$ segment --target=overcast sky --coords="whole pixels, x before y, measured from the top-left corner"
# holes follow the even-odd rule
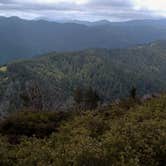
[[[40,18],[52,20],[85,20],[94,21],[98,20],[105,19],[112,21],[122,21],[136,19],[156,19],[166,17],[166,0],[0,0],[0,16],[18,16],[22,18],[29,19],[35,19]]]

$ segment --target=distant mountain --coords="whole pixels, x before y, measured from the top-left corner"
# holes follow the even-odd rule
[[[126,49],[117,49],[113,50],[107,49],[88,49],[84,51],[65,53],[52,53],[28,60],[15,62],[8,65],[7,68],[3,67],[1,69],[2,77],[0,74],[0,110],[7,108],[14,110],[22,105],[22,101],[19,94],[30,92],[33,85],[38,86],[41,92],[43,101],[45,108],[65,106],[72,103],[73,92],[75,88],[84,86],[87,87],[91,86],[98,91],[99,94],[105,102],[128,96],[132,86],[135,86],[139,95],[147,94],[155,92],[166,91],[166,42],[159,41],[144,45],[141,45]]]
[[[157,40],[162,40],[166,39],[166,20],[142,20],[125,22],[113,23],[109,22],[105,20],[93,23],[86,22],[82,23],[78,21],[75,23],[59,23],[40,20],[29,21],[20,19],[17,17],[5,18],[7,17],[0,17],[0,64],[4,64],[13,60],[21,58],[26,58],[50,52],[54,51],[58,52],[71,51],[76,51],[85,49],[90,48],[124,48],[132,46],[137,44],[141,44],[146,43]],[[91,23],[91,26],[86,25]]]
[[[102,20],[93,22],[87,21],[73,20],[65,20],[67,21],[62,21],[59,23],[72,23],[84,25],[89,26],[100,26],[107,25],[111,24],[111,22],[107,20]]]

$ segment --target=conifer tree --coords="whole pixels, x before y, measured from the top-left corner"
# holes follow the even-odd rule
[[[77,87],[74,92],[74,102],[75,100],[76,104],[80,104],[83,100],[83,93],[81,88],[79,87]]]
[[[136,99],[137,91],[137,89],[133,86],[130,92],[130,96],[132,99]]]

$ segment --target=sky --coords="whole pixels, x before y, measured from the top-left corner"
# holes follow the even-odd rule
[[[123,21],[141,19],[155,19],[166,18],[166,0],[0,0],[0,16],[6,16],[8,17],[13,16],[17,16],[26,19],[43,19],[55,21],[58,20],[80,20],[95,21],[100,20],[119,21]]]

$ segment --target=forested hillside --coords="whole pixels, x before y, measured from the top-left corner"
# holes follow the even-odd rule
[[[82,25],[85,24],[81,22],[75,23],[60,23],[44,21],[40,20],[36,21],[35,20],[31,21],[23,20],[16,17],[12,17],[8,18],[4,17],[0,17],[0,64],[4,64],[13,60],[21,58],[26,58],[54,51],[60,52],[69,51],[76,51],[89,48],[124,48],[138,44],[141,44],[158,40],[162,40],[166,39],[166,20],[150,20],[134,21],[118,23],[105,22],[92,23],[92,26]]]
[[[138,95],[150,94],[166,90],[166,42],[155,42],[146,45],[142,45],[131,48],[110,50],[106,49],[88,49],[84,51],[64,53],[52,53],[28,60],[14,62],[8,65],[1,77],[1,96],[0,104],[1,112],[5,110],[12,111],[17,110],[24,105],[24,100],[27,100],[26,96],[30,96],[32,92],[36,98],[39,107],[42,107],[44,110],[52,108],[66,107],[73,104],[73,93],[76,88],[81,87],[91,87],[96,90],[103,102],[107,102],[128,96],[132,87],[136,87]]]

